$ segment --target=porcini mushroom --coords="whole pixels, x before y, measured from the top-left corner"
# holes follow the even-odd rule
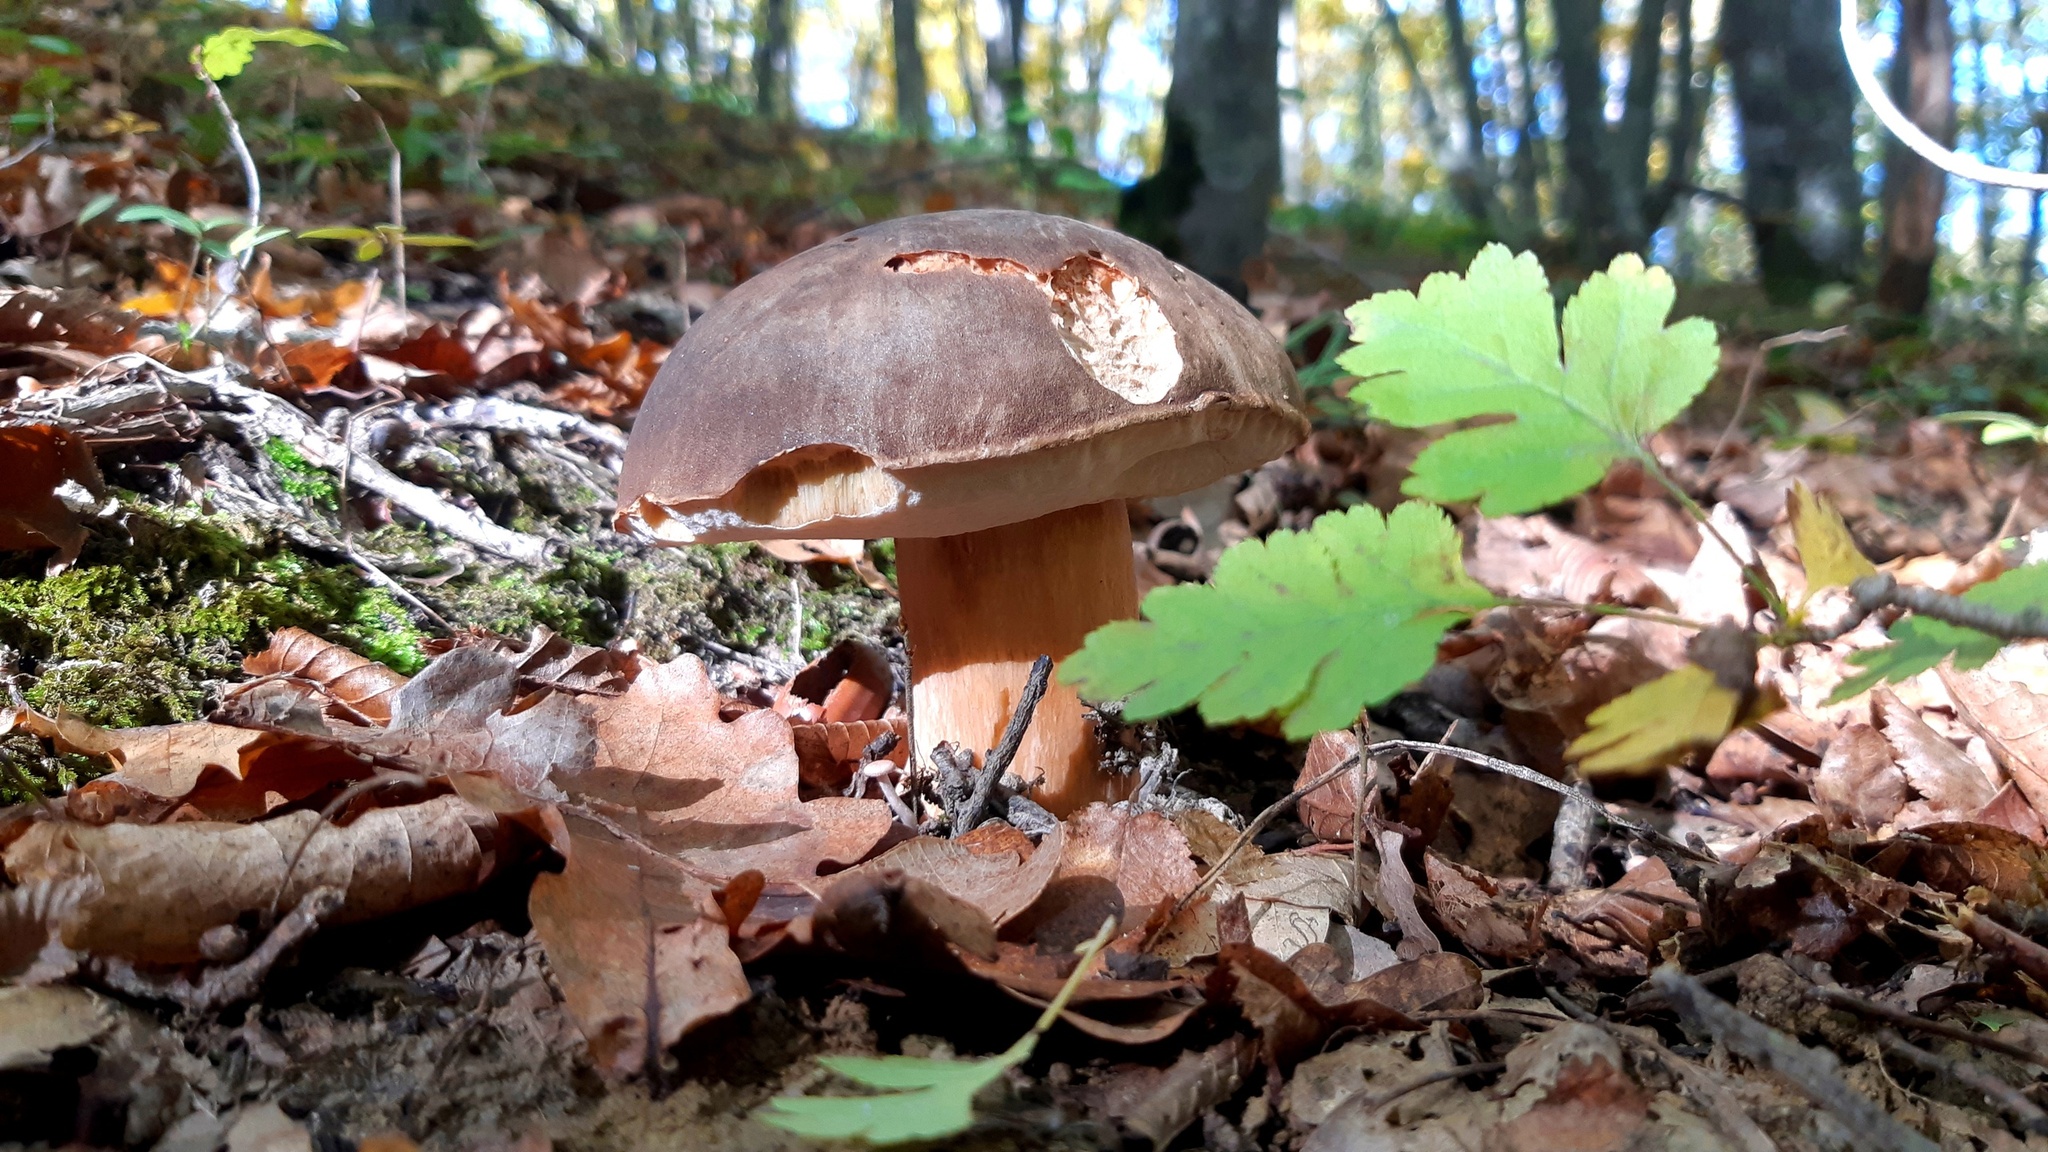
[[[968,210],[901,219],[864,228],[808,250],[737,287],[688,332],[662,367],[641,408],[621,477],[618,526],[670,544],[785,538],[895,536],[903,620],[911,650],[913,751],[923,760],[943,740],[979,755],[996,743],[1037,656],[1066,657],[1101,623],[1137,615],[1126,500],[1186,491],[1274,458],[1301,441],[1309,427],[1288,358],[1276,339],[1226,294],[1139,242],[1081,222],[1020,211]],[[1041,703],[1011,770],[1045,782],[1033,798],[1058,814],[1117,794],[1121,782],[1102,773],[1094,727],[1073,691],[1056,683]]]

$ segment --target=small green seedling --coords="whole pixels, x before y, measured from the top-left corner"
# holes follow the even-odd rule
[[[1884,606],[1913,612],[1891,627],[1892,644],[1850,656],[1862,671],[1839,687],[1836,701],[1953,659],[1959,668],[1980,666],[2010,638],[2048,635],[2048,564],[2016,569],[1957,598],[1898,589],[1859,554],[1838,512],[1810,492],[1795,492],[1790,513],[1809,594],[1791,604],[1759,564],[1745,565],[1743,576],[1770,609],[1771,631],[1683,620],[1626,608],[1494,597],[1463,569],[1461,537],[1437,503],[1473,505],[1486,516],[1537,513],[1591,488],[1618,462],[1632,461],[1664,486],[1710,538],[1718,533],[1696,502],[1664,473],[1646,441],[1692,402],[1717,370],[1719,354],[1713,325],[1699,318],[1665,325],[1676,294],[1669,275],[1628,254],[1588,279],[1559,315],[1536,257],[1491,244],[1465,274],[1433,274],[1418,292],[1382,292],[1349,310],[1354,345],[1336,363],[1358,381],[1350,396],[1372,417],[1408,429],[1462,424],[1420,453],[1402,490],[1414,498],[1383,518],[1370,507],[1326,514],[1306,531],[1281,531],[1226,551],[1209,584],[1157,588],[1143,601],[1143,620],[1106,624],[1066,661],[1060,675],[1090,700],[1124,699],[1127,719],[1152,719],[1195,705],[1210,724],[1275,718],[1293,739],[1351,726],[1365,707],[1383,703],[1428,672],[1443,633],[1495,605],[1527,605],[1636,616],[1697,631],[1691,663],[1593,712],[1588,733],[1569,750],[1588,774],[1661,768],[1679,750],[1712,743],[1767,708],[1754,686],[1757,647],[1825,641]],[[1859,615],[1828,632],[1807,626],[1813,591],[1849,587]],[[2042,429],[2001,413],[1986,440],[2042,437]]]
[[[368,227],[354,226],[331,226],[302,231],[297,236],[303,240],[337,240],[355,244],[354,259],[367,263],[392,248],[401,245],[420,248],[476,248],[475,240],[455,235],[409,232],[401,226],[385,223]]]
[[[1980,434],[1981,442],[1987,446],[2026,441],[2039,445],[2048,445],[2048,427],[2009,413],[1994,411],[1960,411],[1943,415],[1938,419],[1952,423],[1982,423],[1983,427]]]
[[[217,81],[238,76],[253,59],[256,44],[279,43],[305,48],[318,47],[347,52],[346,46],[330,37],[300,28],[260,29],[244,27],[230,27],[207,37],[194,51],[194,60],[208,78]]]
[[[1030,1057],[1040,1037],[1049,1030],[1087,974],[1093,958],[1115,933],[1116,921],[1112,917],[1094,937],[1076,949],[1081,956],[1073,972],[1030,1030],[1006,1051],[976,1062],[901,1056],[864,1057],[824,1056],[818,1062],[833,1072],[863,1086],[885,1090],[875,1095],[839,1097],[779,1096],[754,1115],[765,1124],[816,1140],[853,1140],[876,1146],[942,1139],[964,1132],[973,1122],[973,1100],[978,1092]]]

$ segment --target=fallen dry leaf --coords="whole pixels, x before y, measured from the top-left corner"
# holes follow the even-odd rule
[[[1699,922],[1697,903],[1673,878],[1667,863],[1654,857],[1636,866],[1607,888],[1570,893],[1550,903],[1540,921],[1546,935],[1571,949],[1582,962],[1602,974],[1646,976],[1659,942]]]
[[[373,724],[390,723],[392,698],[408,681],[407,676],[297,627],[275,632],[267,648],[244,659],[243,670],[252,676],[288,675],[310,680],[325,687],[336,700]]]
[[[1506,1123],[1500,1131],[1506,1149],[1516,1152],[1619,1152],[1648,1118],[1650,1095],[1629,1076],[1618,1042],[1606,1032],[1589,1024],[1565,1023],[1531,1039],[1510,1052],[1501,1090],[1536,1098],[1535,1105]]]
[[[569,1009],[587,1039],[593,1064],[610,1079],[634,1075],[689,1031],[742,1005],[751,997],[747,979],[728,943],[728,927],[710,886],[667,857],[621,840],[587,819],[569,816],[570,851],[563,872],[535,877],[528,910]]]
[[[1891,747],[1883,736],[1867,723],[1848,726],[1829,746],[1813,778],[1812,792],[1814,800],[1835,824],[1874,830],[1893,820],[1907,801],[1907,776],[1893,761]]]
[[[61,567],[77,557],[87,533],[74,506],[82,499],[87,504],[96,503],[103,493],[99,472],[88,447],[80,440],[50,425],[0,426],[0,475],[7,479],[0,487],[0,550],[57,549],[56,566]]]
[[[1962,672],[1944,664],[1937,672],[1958,710],[1958,718],[1985,739],[1998,763],[2038,813],[2048,812],[2048,699],[2018,680],[2000,678],[1991,667]]]
[[[1896,754],[1898,766],[1916,791],[1937,811],[1962,818],[1977,812],[1990,803],[2002,784],[1952,743],[1930,728],[1915,710],[1904,705],[1893,691],[1881,686],[1872,692],[1872,700],[1883,727],[1883,735]]]
[[[77,877],[96,879],[100,892],[62,920],[63,943],[79,951],[122,956],[141,963],[176,964],[199,962],[201,934],[244,917],[288,910],[317,888],[341,890],[344,899],[331,923],[371,920],[475,889],[487,861],[474,821],[488,838],[491,819],[454,796],[402,807],[370,810],[345,827],[327,823],[315,812],[301,811],[253,825],[195,822],[154,825],[114,824],[101,827],[58,821],[36,823],[4,852],[5,871],[17,885]]]
[[[884,802],[830,797],[801,802],[797,758],[787,722],[770,710],[747,712],[730,721],[720,719],[720,701],[700,661],[688,656],[642,671],[622,695],[594,701],[597,754],[592,762],[558,761],[552,780],[576,800],[656,850],[684,860],[694,871],[717,882],[756,869],[771,883],[813,881],[828,864],[853,865],[865,858],[889,831],[894,820]]]
[[[1023,859],[1017,850],[991,845],[989,850],[976,850],[968,838],[952,840],[923,836],[904,841],[853,871],[873,873],[894,870],[927,882],[976,907],[998,928],[1025,912],[1039,897],[1059,869],[1064,853],[1064,833],[1061,825]]]
[[[1094,921],[1077,939],[1086,939],[1107,915],[1117,915],[1126,929],[1144,921],[1162,901],[1175,901],[1193,889],[1199,879],[1186,838],[1172,820],[1160,814],[1097,803],[1068,819],[1066,842],[1060,865],[1043,901],[1054,904],[1073,899],[1080,891],[1093,890],[1115,895],[1110,907],[1094,908],[1080,918]],[[1041,917],[1044,909],[1034,910],[1034,918]]]
[[[1432,851],[1425,854],[1425,875],[1436,917],[1468,950],[1498,960],[1519,961],[1540,953],[1543,941],[1536,927],[1543,905],[1538,899],[1515,900],[1504,896],[1500,882],[1446,859]]]

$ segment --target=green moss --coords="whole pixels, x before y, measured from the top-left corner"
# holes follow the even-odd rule
[[[201,716],[209,684],[237,675],[241,658],[278,629],[297,625],[410,672],[424,664],[423,637],[392,598],[351,569],[328,566],[289,552],[259,530],[229,518],[135,503],[127,508],[132,541],[94,539],[73,569],[47,580],[28,570],[31,558],[0,569],[0,642],[15,650],[31,680],[25,695],[38,708],[67,710],[95,723],[123,726],[192,720]]]
[[[264,443],[263,452],[277,467],[279,483],[290,495],[331,511],[339,508],[339,494],[334,478],[325,470],[311,463],[298,450],[282,439],[273,438]]]

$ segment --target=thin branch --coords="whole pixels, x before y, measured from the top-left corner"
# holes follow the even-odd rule
[[[957,839],[965,835],[978,822],[1004,772],[1015,758],[1039,704],[1048,688],[1053,662],[1049,655],[1040,655],[1034,662],[1020,698],[998,743],[987,755],[981,774],[961,811],[952,821],[951,838]]]
[[[1946,1058],[1911,1044],[1895,1033],[1887,1030],[1879,1035],[1884,1051],[1901,1058],[1924,1070],[1949,1076],[1977,1092],[2016,1120],[2031,1134],[2048,1134],[2048,1114],[2019,1090],[1985,1069],[1967,1060]]]
[[[1650,976],[1651,982],[1689,1024],[1709,1034],[1727,1050],[1783,1078],[1815,1104],[1833,1114],[1851,1134],[1851,1146],[1871,1152],[1937,1152],[1936,1144],[1902,1124],[1844,1081],[1839,1059],[1832,1052],[1808,1047],[1715,996],[1697,980],[1671,968],[1660,968]]]
[[[609,48],[597,35],[583,27],[572,13],[555,0],[531,0],[534,4],[551,22],[582,44],[592,61],[596,63],[609,63],[611,59]]]
[[[1875,49],[1861,33],[1857,0],[1840,0],[1840,35],[1852,76],[1864,97],[1885,127],[1912,151],[1932,165],[1965,180],[1993,186],[2048,192],[2048,173],[2025,173],[1984,163],[1978,159],[1961,154],[1933,139],[1898,108],[1875,75]]]
[[[1867,999],[1836,985],[1817,984],[1806,990],[1808,996],[1824,1003],[1897,1026],[1956,1041],[2048,1069],[2048,1058],[2026,1048],[1946,1022],[1926,1019],[1901,1009]]]
[[[1879,573],[1857,579],[1849,588],[1853,607],[1842,619],[1827,627],[1807,629],[1793,637],[1795,642],[1827,643],[1856,628],[1874,613],[1887,608],[1904,608],[1924,617],[1979,631],[2007,640],[2048,638],[2048,612],[2035,605],[2015,613],[1924,587],[1900,585],[1891,574]]]

